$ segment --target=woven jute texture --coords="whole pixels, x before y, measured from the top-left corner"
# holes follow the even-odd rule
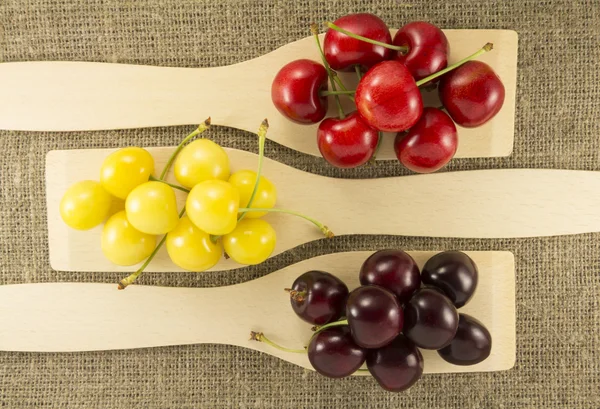
[[[344,237],[308,244],[272,259],[261,266],[223,273],[145,275],[142,284],[197,287],[226,285],[246,281],[314,255],[350,250],[373,250],[392,246],[408,250],[510,250],[516,257],[517,361],[513,370],[495,373],[428,375],[405,394],[384,393],[371,378],[330,380],[272,357],[230,346],[200,345],[121,351],[64,354],[0,353],[0,406],[12,408],[377,408],[596,408],[600,407],[600,234],[588,234],[579,236],[509,240],[468,240],[380,236]],[[515,150],[510,158],[454,160],[447,170],[502,168],[550,168],[599,170],[600,100],[600,3],[596,0],[533,1],[457,0],[432,1],[306,0],[289,1],[233,0],[210,1],[194,0],[0,0],[0,62],[40,60],[75,60],[194,67],[220,66],[255,57],[309,34],[308,23],[333,19],[349,12],[370,11],[382,17],[393,28],[419,18],[447,28],[512,28],[520,34]],[[174,145],[190,130],[189,126],[151,129],[66,133],[1,132],[0,175],[0,284],[57,281],[116,282],[122,275],[102,273],[59,273],[49,267],[44,186],[44,155],[52,149]],[[376,177],[408,174],[396,163],[379,163],[373,168],[342,172],[325,165],[322,159],[304,156],[269,141],[266,155],[309,172],[339,177]],[[224,145],[256,152],[255,139],[248,133],[214,126],[209,136]]]

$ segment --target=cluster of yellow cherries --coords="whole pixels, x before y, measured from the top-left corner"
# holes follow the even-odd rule
[[[229,157],[223,148],[209,139],[192,139],[210,127],[210,117],[182,141],[172,154],[158,178],[153,175],[155,169],[154,158],[147,150],[137,147],[129,147],[117,150],[105,159],[100,170],[100,182],[88,180],[78,182],[67,189],[60,203],[60,213],[63,221],[73,229],[88,230],[106,221],[101,235],[101,248],[106,258],[116,265],[131,266],[147,260],[139,269],[118,284],[121,289],[134,282],[165,242],[169,258],[178,266],[189,271],[202,271],[212,268],[225,254],[238,263],[249,265],[261,263],[269,257],[275,248],[276,233],[271,224],[260,218],[269,212],[290,213],[304,218],[316,225],[328,238],[334,236],[327,227],[311,218],[289,210],[274,208],[277,196],[275,185],[261,174],[265,140],[268,124],[265,119],[258,130],[259,148],[258,172],[244,169],[231,174]],[[178,212],[174,188],[188,193],[184,209]],[[164,181],[171,167],[180,186]],[[124,199],[124,210],[114,212],[114,202]],[[164,235],[158,244],[159,235]]]

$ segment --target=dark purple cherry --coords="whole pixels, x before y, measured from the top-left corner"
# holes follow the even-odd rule
[[[477,267],[472,259],[464,253],[457,251],[446,251],[435,255],[428,260],[425,264],[422,271],[421,279],[424,284],[436,287],[443,291],[453,303],[456,308],[460,308],[468,303],[476,289],[478,281],[478,271]]]
[[[439,355],[448,362],[457,365],[473,365],[483,361],[490,355],[492,344],[492,340],[491,335],[485,326],[478,320],[466,314],[460,314],[458,329],[454,338],[449,345],[438,351]]]
[[[308,357],[311,364],[316,371],[325,376],[333,378],[340,378],[348,376],[352,374],[363,365],[366,358],[366,350],[356,345],[347,326],[338,326],[325,329],[318,333],[312,338],[308,347]]]
[[[359,276],[361,285],[377,285],[385,288],[393,292],[401,303],[407,302],[415,291],[419,289],[421,280],[419,269],[413,258],[404,251],[388,249],[390,250],[381,250],[374,253],[364,262],[361,268]]]
[[[328,75],[323,65],[307,59],[299,59],[291,62],[282,67],[273,80],[271,91],[272,102],[281,114],[295,122],[305,124],[317,123],[325,117],[328,107],[328,98],[319,94],[327,89]]]
[[[389,344],[381,348],[373,350],[369,350],[367,354],[367,366],[370,372],[373,376],[384,389],[394,392],[400,392],[409,388],[419,380],[423,372],[424,361],[421,353],[414,343],[402,335],[400,335]]]
[[[422,289],[415,293],[409,302],[405,307],[405,323],[403,331],[404,335],[414,342],[418,346],[425,349],[431,349],[435,350],[440,349],[446,346],[451,342],[455,335],[458,327],[458,314],[456,309],[449,299],[445,296],[434,290],[428,289]]]
[[[366,348],[379,348],[389,343],[401,332],[403,325],[403,312],[399,302],[393,293],[383,287],[368,285],[370,286],[362,286],[352,291],[348,297],[346,309],[346,316],[354,339],[359,346]]]
[[[348,295],[348,288],[340,279],[326,272],[313,270],[305,273],[298,277],[294,282],[290,291],[292,308],[297,315],[304,320],[312,324],[321,325],[337,320],[343,315]]]

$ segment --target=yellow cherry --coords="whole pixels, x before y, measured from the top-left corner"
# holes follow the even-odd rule
[[[107,217],[112,204],[113,199],[109,193],[105,190],[99,182],[88,180],[84,180],[76,183],[69,187],[63,196],[60,203],[60,214],[63,220],[69,227],[79,230],[88,230],[102,223]]]
[[[101,167],[100,176],[100,180],[104,188],[110,193],[116,197],[124,200],[134,188],[147,181],[154,170],[154,160],[150,153],[144,149],[137,147],[126,147],[118,150],[109,155],[104,161]]]
[[[211,239],[209,234],[201,230],[193,224],[187,216],[183,216],[180,220],[176,228],[167,234],[166,241],[167,251],[171,260],[178,266],[184,269],[192,271],[204,271],[214,266],[220,259],[223,254],[223,247],[219,239],[215,244]]]
[[[199,229],[212,235],[222,235],[231,232],[235,227],[237,222],[239,203],[239,194],[236,188],[229,183],[221,180],[208,180],[195,185],[188,195],[186,203],[186,211],[190,219]]]
[[[125,205],[127,218],[134,228],[144,233],[158,235],[167,233],[175,228],[179,220],[175,193],[171,187],[164,183],[156,181],[151,181],[142,184],[133,189],[126,199]]]
[[[246,208],[252,193],[256,180],[256,172],[251,170],[241,170],[232,174],[228,181],[238,189],[240,196],[239,208]],[[255,196],[252,203],[251,208],[273,208],[276,202],[277,194],[274,184],[265,177],[261,176]],[[245,217],[252,218],[258,218],[264,216],[267,212],[247,212]]]
[[[119,211],[108,219],[103,229],[101,240],[101,248],[106,258],[114,264],[122,266],[128,266],[137,264],[149,257],[156,245],[156,236],[140,232],[132,226],[127,219],[125,211]]]
[[[252,265],[261,263],[267,259],[272,253],[275,247],[276,241],[276,233],[272,226],[267,222],[261,219],[244,219],[239,221],[235,229],[230,233],[223,236],[222,238],[225,251],[233,260],[241,264]]]
[[[176,158],[174,165],[174,175],[178,182],[185,187],[191,188],[197,184],[206,180],[217,179],[226,181],[230,174],[230,164],[228,156],[224,149],[214,142],[207,139],[198,139],[185,146]]]

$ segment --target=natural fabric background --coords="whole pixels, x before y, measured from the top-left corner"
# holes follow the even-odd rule
[[[517,361],[514,370],[498,373],[427,375],[407,393],[395,394],[382,391],[371,378],[330,380],[272,357],[234,347],[201,345],[122,351],[64,354],[0,353],[0,406],[14,408],[62,407],[77,408],[377,408],[396,407],[444,408],[600,407],[600,310],[600,234],[567,237],[508,240],[464,240],[399,237],[339,237],[329,242],[315,242],[276,257],[261,266],[224,273],[147,275],[141,283],[174,286],[217,286],[246,281],[311,256],[338,251],[395,247],[410,250],[442,249],[509,250],[515,253],[517,269]],[[600,3],[596,0],[532,1],[458,0],[344,1],[180,0],[135,1],[131,0],[0,0],[0,62],[39,60],[78,60],[190,67],[222,66],[258,56],[309,34],[307,24],[361,11],[377,13],[393,28],[419,18],[447,28],[497,28],[517,30],[520,36],[515,150],[510,158],[454,160],[447,170],[494,168],[551,168],[599,170],[600,100]],[[0,159],[0,284],[60,281],[116,282],[120,274],[59,273],[49,269],[44,186],[44,156],[51,149],[113,147],[129,145],[151,146],[175,144],[190,130],[188,126],[140,130],[64,133],[0,132],[3,147]],[[379,163],[373,168],[342,172],[326,165],[322,159],[304,156],[269,141],[266,155],[298,168],[336,177],[376,177],[408,174],[396,163]],[[240,131],[216,127],[209,134],[225,146],[255,151],[255,139]]]

